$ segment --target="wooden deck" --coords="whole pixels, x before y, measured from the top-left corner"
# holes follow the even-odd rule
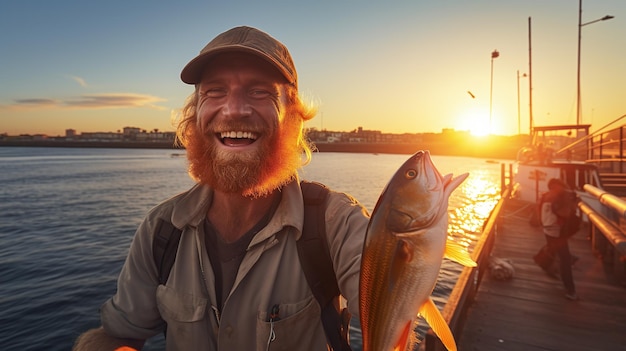
[[[530,226],[528,222],[531,208],[511,200],[506,203],[500,217],[492,256],[512,259],[515,267],[515,276],[509,281],[498,281],[485,274],[476,294],[474,302],[468,309],[466,322],[460,335],[455,335],[460,351],[478,350],[482,351],[497,350],[565,350],[569,351],[584,350],[626,350],[626,287],[614,282],[606,272],[601,259],[593,255],[586,227],[570,239],[570,251],[580,259],[573,268],[574,279],[580,300],[572,301],[566,299],[562,282],[546,275],[533,261],[532,257],[545,242],[541,229]]]

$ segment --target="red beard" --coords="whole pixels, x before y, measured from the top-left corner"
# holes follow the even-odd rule
[[[190,125],[191,135],[186,144],[187,156],[189,163],[189,172],[192,177],[201,183],[207,185],[216,190],[229,193],[236,193],[252,197],[261,197],[269,194],[275,190],[296,179],[297,170],[302,166],[302,147],[299,143],[302,125],[299,119],[286,117],[283,123],[276,128],[267,128],[270,137],[262,139],[263,144],[255,150],[248,153],[233,153],[221,150],[217,146],[220,141],[212,135],[203,135],[195,124]]]

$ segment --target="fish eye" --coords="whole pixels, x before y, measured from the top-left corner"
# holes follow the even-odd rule
[[[417,175],[417,171],[413,169],[410,169],[405,172],[405,177],[408,179],[414,179]]]

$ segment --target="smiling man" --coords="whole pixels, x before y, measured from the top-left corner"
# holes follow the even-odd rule
[[[215,188],[231,193],[236,192],[257,197],[265,195],[276,188],[291,181],[302,162],[301,158],[303,153],[310,155],[310,150],[302,135],[303,120],[312,118],[312,110],[298,101],[296,88],[265,60],[242,52],[222,53],[211,60],[209,66],[199,78],[195,96],[197,103],[195,116],[186,119],[179,129],[185,138],[193,175],[202,182]]]
[[[160,204],[150,211],[138,229],[118,280],[118,291],[101,308],[102,327],[88,331],[77,339],[74,350],[114,350],[125,346],[140,349],[147,338],[166,331],[166,350],[326,350],[328,342],[321,320],[321,310],[308,284],[298,251],[297,242],[303,233],[304,211],[303,192],[297,174],[298,169],[310,160],[311,150],[303,134],[303,122],[315,116],[315,109],[302,101],[298,94],[297,75],[290,53],[284,45],[264,32],[248,27],[237,27],[218,35],[181,72],[183,82],[196,86],[183,109],[177,137],[187,150],[190,174],[198,183],[191,189]],[[369,216],[362,206],[346,194],[330,191],[325,202],[324,228],[334,276],[352,314],[358,316],[358,287],[361,251]],[[154,249],[165,223],[181,234],[175,258],[164,280]]]

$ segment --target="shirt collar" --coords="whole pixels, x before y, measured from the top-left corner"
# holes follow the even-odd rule
[[[259,232],[252,241],[251,245],[264,240],[286,227],[292,227],[296,229],[296,240],[300,237],[303,225],[304,207],[302,193],[299,184],[299,178],[296,179],[283,187],[281,190],[282,195],[280,203],[274,215],[266,227]],[[188,225],[196,227],[200,226],[205,218],[213,197],[214,190],[208,186],[198,183],[179,198],[173,208],[171,220],[174,226],[178,228],[183,228]]]

